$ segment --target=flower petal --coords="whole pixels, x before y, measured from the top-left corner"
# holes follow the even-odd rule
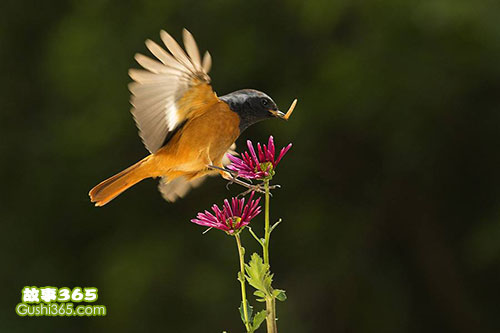
[[[287,147],[282,148],[278,157],[274,164],[274,166],[276,166],[287,152],[289,151],[292,146],[292,143],[291,143],[286,146]]]
[[[255,165],[259,165],[260,164],[259,159],[258,159],[253,146],[252,142],[249,140],[247,140],[247,145],[249,149],[251,155],[255,163]]]
[[[268,140],[268,143],[267,150],[269,154],[270,158],[268,161],[271,162],[273,162],[275,157],[275,150],[274,139],[272,135],[271,135]]]

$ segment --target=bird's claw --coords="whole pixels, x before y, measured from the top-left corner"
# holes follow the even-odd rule
[[[216,169],[222,171],[227,172],[230,176],[226,185],[226,189],[229,190],[229,186],[234,183],[242,186],[247,188],[247,190],[237,195],[237,197],[244,196],[251,192],[256,192],[264,194],[266,193],[265,186],[261,184],[254,185],[251,179],[247,179],[249,183],[246,182],[238,178],[238,173],[235,171],[213,165],[208,165],[209,168]],[[281,188],[277,183],[276,185],[272,185],[267,189],[271,190]],[[272,197],[272,193],[268,194]]]
[[[258,186],[260,185],[252,185],[251,187],[247,187],[249,188],[245,191],[238,194],[237,197],[243,197],[250,193],[251,192],[256,192],[264,194],[267,193]],[[272,196],[271,192],[270,195],[271,196]]]
[[[239,197],[244,196],[253,191],[264,194],[266,193],[265,188],[266,187],[262,184],[256,184],[258,185],[253,185],[246,187],[249,188],[245,191],[237,195],[237,197]],[[281,186],[277,184],[275,185],[273,185],[269,186],[269,190],[271,190],[281,188]],[[271,197],[273,196],[271,192],[269,192],[269,194]]]

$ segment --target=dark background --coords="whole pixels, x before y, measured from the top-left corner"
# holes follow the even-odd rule
[[[93,185],[147,155],[128,110],[127,69],[135,66],[134,52],[148,53],[143,43],[147,37],[159,42],[159,29],[165,29],[179,40],[184,26],[193,33],[202,51],[209,48],[214,60],[212,76],[214,89],[221,95],[242,88],[256,88],[269,93],[284,110],[296,96],[300,101],[290,122],[268,121],[252,127],[237,141],[241,150],[247,138],[260,142],[273,134],[279,147],[293,141],[293,148],[280,165],[275,181],[283,185],[272,200],[272,219],[285,219],[273,235],[271,258],[276,286],[287,290],[289,300],[278,304],[279,327],[281,332],[500,332],[499,308],[500,218],[499,184],[500,58],[500,3],[496,1],[437,0],[433,1],[199,1],[2,1],[0,5],[1,131],[0,271],[1,295],[0,327],[2,332],[128,332],[241,332],[235,241],[216,230],[202,236],[203,228],[188,222],[197,212],[241,190],[233,185],[228,193],[222,180],[215,177],[174,205],[164,202],[156,189],[156,180],[144,181],[105,207],[95,209],[86,195]],[[108,306],[107,318],[19,318],[14,311],[24,285],[93,286],[99,288],[99,303]],[[243,235],[248,253],[257,249],[248,234]],[[255,221],[256,228],[262,224],[262,217]]]

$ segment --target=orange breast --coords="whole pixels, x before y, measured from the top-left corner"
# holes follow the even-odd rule
[[[188,172],[198,172],[206,169],[207,164],[220,165],[224,155],[240,134],[239,129],[239,117],[235,112],[231,111],[225,102],[221,101],[211,106],[204,112],[197,112],[197,115],[187,121],[185,125],[177,132],[167,144],[154,154],[155,166],[159,174],[157,175],[165,175],[173,171]]]

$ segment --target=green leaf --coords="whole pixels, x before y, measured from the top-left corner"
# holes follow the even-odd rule
[[[249,304],[248,299],[246,302],[247,306],[248,315],[248,319],[251,323],[253,311],[253,307]],[[244,314],[243,306],[243,302],[241,302],[239,309],[242,321],[246,325]]]
[[[262,323],[266,318],[267,314],[266,310],[261,310],[263,311],[258,312],[253,319],[252,328],[254,331],[258,329]]]
[[[285,290],[276,289],[274,290],[273,291],[273,296],[279,300],[280,301],[285,301],[287,298],[285,291]]]
[[[262,259],[257,253],[253,253],[250,260],[249,264],[245,264],[245,269],[247,276],[247,280],[251,286],[260,291],[266,296],[271,296],[271,291],[272,275],[269,271],[269,264],[264,264]]]
[[[254,292],[254,296],[258,297],[255,299],[259,302],[265,302],[265,297],[266,297],[265,293],[264,293],[261,291],[258,290]]]

